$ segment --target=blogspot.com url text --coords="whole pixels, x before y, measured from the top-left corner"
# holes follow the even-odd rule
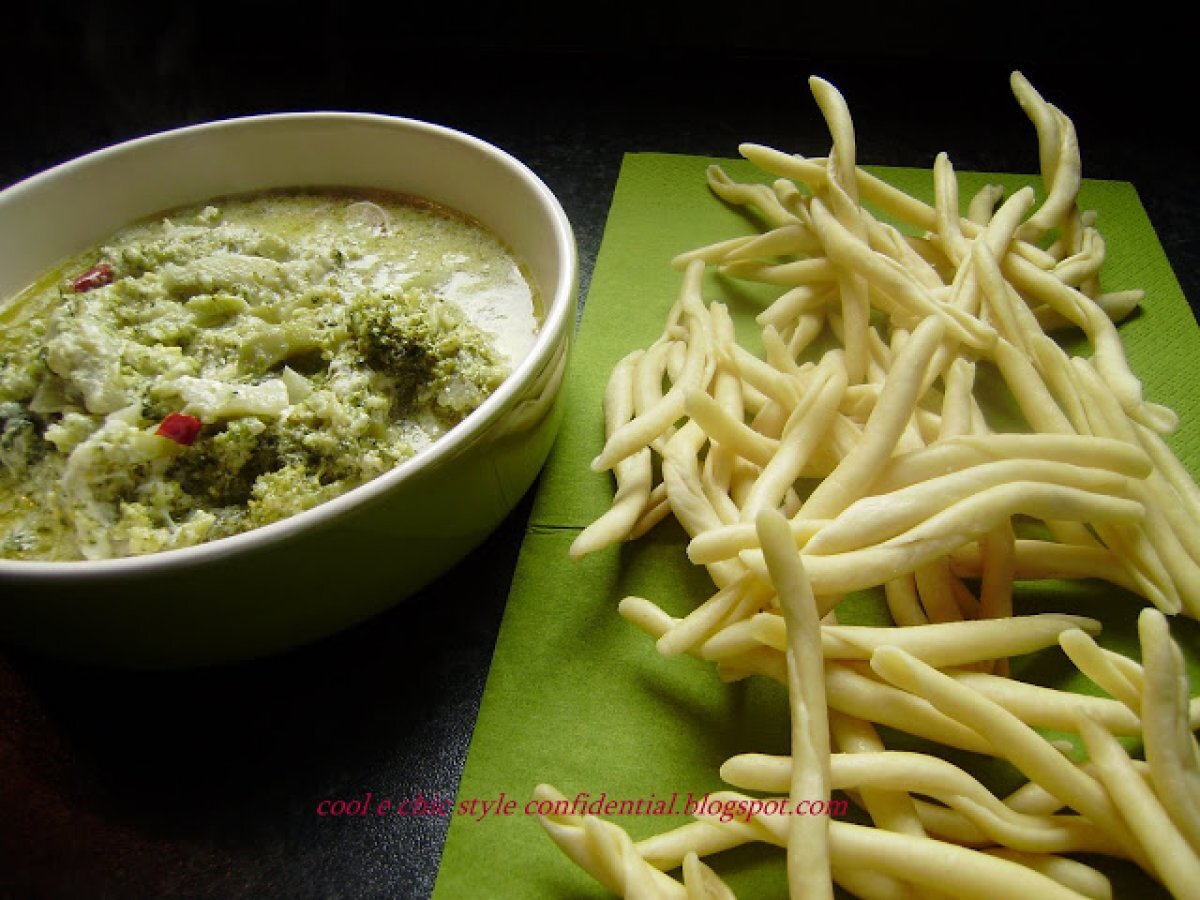
[[[714,818],[721,822],[748,821],[756,816],[845,816],[849,810],[849,801],[838,798],[792,801],[787,798],[717,798],[708,793],[676,792],[661,797],[653,793],[643,797],[610,797],[606,791],[596,795],[581,791],[572,798],[556,800],[544,799],[517,799],[502,791],[498,797],[457,799],[420,793],[411,797],[392,797],[368,792],[356,797],[322,799],[315,805],[318,817],[338,818],[400,816],[457,816],[481,822],[492,817],[569,815],[618,816],[658,816],[689,815]]]

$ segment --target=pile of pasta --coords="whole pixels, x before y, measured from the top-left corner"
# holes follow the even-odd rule
[[[1078,855],[1106,854],[1136,863],[1177,897],[1200,896],[1200,755],[1193,732],[1200,715],[1168,617],[1200,612],[1200,490],[1164,438],[1179,424],[1172,409],[1148,401],[1126,357],[1116,324],[1142,300],[1139,292],[1103,293],[1098,278],[1106,250],[1093,213],[1079,209],[1080,153],[1072,121],[1015,72],[1011,88],[1037,131],[1044,195],[989,186],[970,199],[962,216],[957,177],[945,153],[936,158],[932,206],[901,192],[857,166],[851,113],[837,88],[817,77],[809,82],[833,140],[827,159],[808,159],[753,144],[739,150],[775,181],[741,184],[713,165],[708,185],[725,202],[746,208],[763,223],[762,232],[698,248],[674,259],[683,283],[659,339],[619,361],[604,395],[606,441],[592,468],[616,477],[613,505],[572,544],[574,558],[641,536],[670,514],[688,534],[687,555],[710,574],[715,592],[680,619],[642,597],[625,597],[619,611],[670,656],[687,653],[712,662],[727,681],[759,675],[787,685],[791,719],[791,756],[739,755],[724,762],[719,775],[732,789],[714,800],[818,800],[843,791],[873,823],[763,812],[725,822],[710,814],[637,843],[612,821],[564,813],[542,816],[543,827],[568,856],[614,893],[631,897],[726,898],[734,894],[703,858],[752,841],[784,847],[791,897],[832,897],[835,884],[858,897],[1109,897],[1109,879]],[[1146,600],[1139,618],[1140,662],[1100,646],[1096,619],[1048,613],[1013,615],[1013,586],[1025,579],[1102,579]],[[739,346],[727,307],[701,294],[708,270],[779,287],[760,315],[762,353]],[[1003,797],[942,755],[886,749],[879,725],[939,745],[1007,760],[1028,781]],[[1086,696],[1012,679],[1009,658],[1056,647],[1103,692]],[[985,364],[999,373],[1029,428],[997,431],[981,406],[975,371]],[[854,592],[882,588],[893,626],[839,625],[838,604]],[[1049,335],[1062,328],[1082,331],[1091,355],[1071,355]],[[1086,753],[1080,762],[1045,730],[1074,735]],[[564,800],[553,787],[541,785],[538,799]]]

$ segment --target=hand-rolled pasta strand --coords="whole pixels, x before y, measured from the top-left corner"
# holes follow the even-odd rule
[[[790,411],[799,401],[802,394],[802,388],[795,379],[780,372],[738,344],[728,348],[718,348],[718,352],[725,353],[725,359],[745,381],[772,401]]]
[[[824,681],[824,667],[821,651],[821,630],[815,600],[786,519],[776,510],[765,510],[757,516],[756,525],[787,628],[787,672],[791,719],[791,743],[794,762],[789,795],[794,809],[804,800],[828,801],[830,740]],[[794,815],[788,829],[787,862],[789,888],[794,897],[833,898],[833,886],[830,870],[827,820],[821,816]]]
[[[838,861],[845,859],[847,868],[859,865],[872,851],[882,856],[877,869],[898,879],[915,868],[925,873],[924,877],[916,876],[909,878],[918,885],[918,896],[939,900],[964,896],[988,898],[1018,897],[1017,890],[1028,889],[1036,897],[1075,897],[1092,896],[1076,892],[1083,882],[1091,890],[1095,884],[1094,878],[1085,881],[1074,866],[1067,872],[1046,863],[1053,858],[1045,854],[996,854],[971,850],[930,838],[916,838],[900,834],[894,845],[888,837],[871,846],[875,839],[865,832],[891,833],[875,829],[868,829],[846,822],[834,823]],[[966,871],[976,857],[984,859],[1001,859],[1025,870],[1018,876],[1014,870],[1000,871],[981,866],[979,871]],[[1012,878],[1012,882],[1001,887],[987,887],[987,880],[993,878]],[[940,866],[948,867],[948,877],[940,880],[931,874]],[[852,854],[847,844],[853,838],[866,844]],[[902,858],[907,851],[917,855],[910,863]]]
[[[1053,275],[1011,254],[1005,260],[1003,268],[1017,288],[1043,301],[1079,325],[1093,345],[1096,363],[1106,383],[1120,399],[1123,406],[1132,418],[1161,433],[1170,432],[1178,427],[1178,416],[1168,408],[1147,402],[1143,397],[1142,384],[1130,368],[1120,337],[1112,320],[1085,295],[1059,280]]]
[[[858,669],[851,663],[828,663],[824,674],[829,708],[853,717],[874,722],[948,746],[977,753],[991,753],[991,747],[975,733],[935,710],[928,702],[891,686]],[[658,607],[643,598],[630,596],[623,599],[619,605],[620,615],[656,640],[666,634],[677,621]],[[782,683],[787,682],[780,652],[760,646],[761,653],[744,655],[738,660],[753,671]],[[686,652],[703,657],[703,648],[691,647]]]
[[[651,491],[646,504],[634,525],[630,530],[628,540],[635,540],[646,534],[669,515],[671,511],[669,501],[666,495],[666,485],[662,482],[658,482]]]
[[[635,416],[646,413],[662,401],[664,394],[663,385],[671,367],[670,359],[682,346],[686,355],[686,348],[680,341],[666,339],[665,335],[645,350],[634,371],[632,388]],[[649,446],[661,456],[667,440],[674,434],[674,426],[670,426],[649,442]],[[606,441],[609,435],[606,429]]]
[[[1142,732],[1142,723],[1137,713],[1116,699],[1077,694],[1001,676],[981,672],[947,670],[946,674],[1007,710],[1029,726],[1068,732],[1073,730],[1075,717],[1083,711],[1115,735],[1126,737],[1139,737]],[[1200,717],[1195,720],[1200,726]]]
[[[1189,718],[1189,688],[1187,674],[1178,648],[1170,636],[1166,619],[1158,610],[1147,608],[1139,615],[1138,626],[1143,659],[1144,683],[1141,695],[1141,712],[1145,753],[1155,790],[1174,825],[1189,844],[1193,854],[1200,853],[1200,754]]]
[[[1006,710],[895,647],[880,647],[872,656],[871,667],[882,677],[902,688],[923,696],[939,710],[973,729],[991,745],[994,752],[1010,761],[1029,778],[1042,784],[1112,837],[1121,846],[1136,847],[1133,837],[1105,791],[1098,783],[1060,755],[1047,741]],[[1133,857],[1143,866],[1147,863],[1144,853]]]
[[[704,864],[695,852],[686,854],[682,864],[683,880],[688,900],[737,900],[732,891],[713,870]]]
[[[1095,852],[1117,857],[1126,856],[1122,847],[1092,823],[1077,815],[1033,815],[1019,812],[1007,806],[980,782],[964,770],[945,760],[923,753],[896,751],[883,751],[878,753],[834,754],[831,760],[831,786],[836,790],[871,788],[914,793],[934,798],[963,814],[989,838],[1006,847],[1038,853]],[[750,754],[731,758],[721,767],[722,778],[735,786],[768,793],[778,792],[784,779],[790,779],[792,763],[789,757],[768,757]]]
[[[809,576],[818,595],[846,594],[874,586],[943,558],[965,543],[975,540],[1018,513],[1046,520],[1052,516],[1092,523],[1128,523],[1140,521],[1145,509],[1138,502],[1050,484],[1019,482],[992,487],[957,503],[904,532],[876,545],[831,555],[804,554]],[[760,550],[743,550],[738,558],[748,567],[764,578],[765,568]]]
[[[685,396],[689,390],[704,387],[711,376],[713,367],[711,322],[700,295],[700,283],[704,268],[703,262],[696,261],[689,265],[685,275],[680,295],[688,323],[687,361],[684,373],[655,407],[625,423],[608,438],[601,453],[591,464],[594,471],[605,471],[621,460],[647,445],[682,415]]]
[[[995,753],[990,744],[976,732],[937,710],[927,700],[895,687],[849,662],[831,662],[826,664],[825,679],[828,694],[827,701],[830,709],[884,726],[949,747],[976,753],[991,755]]]
[[[829,823],[830,846],[834,868],[841,870],[859,869],[884,873],[896,879],[955,896],[965,896],[1003,900],[1027,900],[1031,896],[1053,900],[1079,900],[1081,895],[1044,874],[1012,860],[985,854],[934,839],[910,836],[836,820]],[[776,817],[757,815],[752,820],[768,832],[775,844],[786,845],[786,825]],[[744,800],[740,795],[723,792],[712,796],[720,802]],[[732,829],[742,823],[715,824]]]
[[[1100,725],[1083,716],[1079,723],[1079,730],[1099,776],[1121,816],[1149,861],[1147,870],[1155,873],[1177,899],[1200,898],[1200,857],[1174,825],[1162,804],[1161,800],[1136,773],[1124,748]]]
[[[711,440],[727,448],[759,466],[766,466],[778,451],[778,441],[764,436],[737,420],[712,397],[703,391],[695,390],[688,392],[685,397],[683,412],[701,427]]]
[[[710,189],[724,200],[735,205],[749,206],[755,208],[770,227],[778,227],[798,223],[797,217],[783,205],[773,190],[768,185],[749,185],[736,182],[718,165],[710,165],[705,172]]]
[[[868,245],[854,237],[819,200],[814,198],[811,205],[814,227],[824,246],[829,259],[836,266],[862,274],[876,291],[875,297],[888,300],[889,312],[923,320],[927,317],[941,320],[947,334],[971,349],[985,351],[994,343],[996,335],[992,328],[955,307],[939,301],[904,269],[889,259],[875,254]]]
[[[1161,565],[1164,577],[1169,578],[1183,605],[1195,616],[1200,614],[1200,542],[1196,535],[1195,522],[1173,512],[1179,507],[1178,498],[1171,486],[1154,470],[1138,487],[1138,496],[1147,510],[1146,520],[1141,526]],[[1134,425],[1109,391],[1094,368],[1085,359],[1071,359],[1071,371],[1087,401],[1089,416],[1097,433],[1136,445],[1138,441]]]
[[[696,534],[724,524],[719,512],[714,508],[706,493],[698,455],[707,438],[700,426],[692,420],[681,427],[668,443],[661,467],[668,498],[675,518],[689,534]],[[707,565],[708,572],[719,588],[738,580],[745,568],[738,560],[725,560]]]
[[[799,222],[781,226],[762,234],[749,237],[746,241],[728,250],[721,261],[735,261],[745,259],[759,259],[792,254],[812,254],[820,251],[820,245],[808,224]],[[710,265],[719,261],[713,260]]]
[[[774,843],[774,834],[755,819],[745,820],[734,817],[731,821],[719,824],[706,819],[698,819],[678,827],[641,840],[635,846],[637,851],[645,860],[656,868],[666,871],[680,866],[689,853],[694,853],[700,857],[708,856],[750,843],[761,842]]]
[[[966,218],[977,225],[986,226],[992,217],[996,206],[1005,192],[1003,186],[996,184],[986,184],[969,200]]]
[[[1025,77],[1020,72],[1013,72],[1010,81],[1014,95],[1035,125],[1039,135],[1042,171],[1047,188],[1047,195],[1041,207],[1031,216],[1022,230],[1022,237],[1035,241],[1051,229],[1060,226],[1073,210],[1082,178],[1079,147],[1074,126],[1071,120],[1050,104],[1045,102]]]
[[[962,232],[959,205],[958,185],[948,155],[943,152],[936,156],[934,166],[935,188],[935,207],[937,222],[936,234],[940,240],[943,250],[952,263],[959,266],[970,253],[969,243]]]
[[[1061,884],[1092,900],[1113,900],[1112,884],[1103,873],[1073,858],[1048,854],[1031,853],[1005,848],[984,848],[982,853],[1011,860],[1046,875]]]
[[[1053,182],[1060,159],[1059,138],[1060,121],[1051,108],[1022,73],[1015,70],[1010,76],[1010,87],[1017,101],[1035,128],[1038,144],[1040,170],[1045,184],[1049,184]]]
[[[617,463],[614,472],[617,488],[610,509],[580,533],[571,546],[568,554],[576,559],[627,538],[646,505],[652,488],[653,473],[650,448],[643,449]],[[643,355],[642,351],[636,351],[623,358],[614,368],[606,388],[604,400],[606,424],[606,433],[610,435],[632,418],[634,410],[633,391],[634,373]]]
[[[926,836],[911,798],[905,790],[878,789],[870,786],[858,789],[861,802],[876,827],[917,836]],[[870,722],[831,710],[830,715],[830,728],[834,746],[843,754],[870,754],[883,752],[885,748],[876,728]],[[729,781],[725,774],[726,767],[722,766],[722,778]],[[773,791],[778,789],[768,788],[761,790]]]
[[[914,578],[911,573],[893,577],[883,583],[885,601],[893,622],[899,626],[909,626],[929,624],[929,619],[921,605]]]
[[[781,329],[796,321],[802,316],[813,313],[822,312],[834,296],[834,284],[814,283],[812,284],[801,284],[791,288],[778,296],[773,302],[756,317],[756,322],[761,326],[771,325]]]
[[[667,632],[656,641],[657,650],[665,656],[673,656],[692,649],[705,642],[724,623],[741,620],[744,616],[765,606],[773,594],[771,587],[747,572],[742,578],[715,594],[685,617],[675,622]]]
[[[1135,593],[1136,587],[1109,549],[1101,546],[1069,545],[1047,540],[1020,538],[1013,543],[1013,581],[1089,579],[1104,580]],[[952,552],[950,558],[952,570],[962,578],[982,578],[984,571],[982,542],[965,544]]]
[[[937,213],[933,207],[893,186],[881,178],[859,167],[856,171],[857,185],[862,201],[874,204],[886,215],[926,232],[937,232]],[[801,182],[814,192],[825,186],[829,178],[823,160],[804,158],[794,154],[788,154],[763,145],[748,142],[738,145],[738,153],[764,171]],[[1058,260],[1034,244],[1023,240],[1014,242],[1013,252],[1044,268],[1051,268]],[[969,238],[975,238],[983,229],[983,225],[965,217],[961,222],[963,233]]]
[[[817,366],[821,374],[813,379],[786,424],[775,453],[767,460],[742,509],[742,521],[751,522],[762,509],[778,508],[788,488],[800,478],[806,465],[832,425],[837,409],[848,383],[848,377],[844,367],[837,364],[835,357],[830,365]]]
[[[1101,625],[1098,621],[1075,616],[1046,613],[1002,619],[945,622],[903,627],[835,625],[821,625],[820,647],[825,659],[846,659],[869,660],[876,649],[882,646],[897,646],[935,668],[961,666],[1001,657],[1020,655],[1056,645],[1061,634],[1069,629],[1081,629],[1091,633],[1099,633]],[[787,640],[786,624],[779,615],[764,613],[754,617],[755,633],[762,642],[782,650]]]
[[[709,264],[725,260],[732,253],[738,248],[756,240],[759,236],[746,235],[720,241],[677,254],[671,261],[672,267],[681,270],[686,269],[689,264],[694,261],[699,261]],[[782,226],[786,228],[797,226]]]
[[[798,261],[783,263],[769,263],[756,260],[739,260],[723,264],[719,268],[721,274],[737,279],[774,285],[791,287],[807,285],[830,286],[837,278],[837,268],[826,258],[822,256],[802,259]]]
[[[911,417],[929,361],[945,333],[942,323],[934,317],[922,321],[897,359],[879,400],[863,431],[863,439],[826,479],[816,487],[802,508],[801,513],[805,518],[829,518],[839,513],[862,492],[864,483],[868,483],[891,453],[901,433]]]
[[[728,681],[753,674],[763,676],[780,683],[786,683],[786,664],[783,655],[772,649],[756,645],[753,649],[720,660],[717,671]],[[621,616],[655,640],[660,639],[681,622],[644,598],[629,595],[621,601],[618,608]],[[706,651],[710,641],[706,641],[699,646],[688,646],[684,651],[699,658],[710,658]]]
[[[1013,597],[1016,568],[1016,538],[1011,519],[999,524],[980,538],[982,568],[979,591],[978,617],[982,619],[1002,619],[1014,616]],[[994,660],[991,668],[999,674],[1008,674],[1008,658]],[[948,565],[953,572],[952,562],[947,560]]]
[[[868,372],[869,348],[866,339],[871,317],[871,301],[868,279],[858,272],[840,266],[836,272],[837,296],[839,302],[839,318],[847,378],[850,384],[863,384]],[[856,199],[845,190],[837,178],[832,178],[822,196],[830,205],[837,220],[860,241],[865,239],[865,214],[858,205]],[[829,167],[838,168],[840,159],[832,152],[829,159]],[[819,240],[826,240],[819,230],[816,235]]]
[[[1144,299],[1146,293],[1141,288],[1100,293],[1092,298],[1097,305],[1114,323],[1121,323],[1135,311]],[[1033,308],[1034,317],[1041,330],[1049,334],[1061,330],[1076,327],[1074,323],[1068,320],[1049,306],[1039,305]]]
[[[1137,422],[1135,430],[1142,448],[1152,460],[1155,467],[1175,490],[1179,503],[1186,511],[1192,521],[1200,521],[1200,487],[1167,444],[1157,432]]]
[[[686,889],[676,881],[647,863],[637,851],[627,834],[617,826],[591,816],[582,817],[565,812],[538,815],[542,826],[559,847],[578,865],[617,896],[638,896],[686,900]],[[570,801],[550,785],[536,786],[532,800],[560,804],[563,809],[569,809]]]
[[[1129,478],[1100,469],[1030,459],[990,462],[946,475],[934,477],[889,493],[873,494],[849,505],[806,543],[806,553],[827,555],[881,543],[912,527],[954,504],[969,499],[990,488],[1019,483],[1041,483],[1131,499],[1138,496],[1133,482]]]
[[[1119,440],[1074,434],[998,434],[962,435],[948,438],[928,447],[893,457],[871,486],[871,493],[881,493],[907,486],[941,474],[999,460],[1027,459],[1072,464],[1089,468],[1103,469],[1135,479],[1147,478],[1153,469],[1146,453]]]
[[[1076,253],[1061,260],[1051,271],[1061,280],[1087,294],[1086,286],[1096,278],[1106,258],[1104,239],[1093,226],[1083,228],[1081,249]]]

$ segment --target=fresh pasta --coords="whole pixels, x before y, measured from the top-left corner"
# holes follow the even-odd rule
[[[947,154],[936,157],[932,206],[858,167],[850,107],[832,84],[815,77],[809,83],[833,142],[826,159],[808,159],[751,143],[738,148],[774,182],[742,184],[714,165],[707,185],[721,201],[757,215],[763,230],[679,253],[682,286],[658,341],[618,362],[605,395],[605,442],[591,467],[616,479],[613,507],[580,534],[570,551],[575,558],[639,536],[672,515],[688,535],[687,556],[711,575],[716,590],[684,617],[673,617],[647,597],[625,597],[618,610],[669,658],[685,653],[711,662],[724,680],[764,676],[787,687],[792,755],[739,754],[720,767],[727,785],[767,795],[732,822],[699,811],[692,823],[635,843],[618,826],[587,817],[543,816],[547,833],[571,858],[616,894],[633,897],[732,897],[716,866],[703,861],[752,841],[784,848],[791,897],[832,896],[835,885],[859,897],[1111,897],[1112,887],[1100,870],[1064,854],[1089,853],[1130,860],[1177,897],[1200,896],[1200,700],[1194,700],[1169,616],[1200,616],[1200,489],[1164,437],[1179,424],[1175,411],[1148,399],[1122,347],[1118,324],[1142,301],[1141,291],[1103,292],[1099,283],[1106,250],[1094,213],[1079,208],[1080,150],[1072,121],[1015,72],[1010,86],[1037,133],[1043,193],[989,186],[966,198]],[[1099,579],[1141,597],[1140,663],[1097,644],[1103,621],[1067,614],[1014,615],[1013,591],[1022,581]],[[726,306],[702,296],[707,271],[776,290],[761,314],[762,355],[737,344]],[[1087,697],[1010,678],[1008,658],[1057,648],[1103,693]],[[1005,760],[1027,781],[1005,797],[938,754],[938,746]],[[834,790],[853,799],[871,825],[771,813],[788,798],[828,799]],[[977,386],[980,365],[993,367],[1029,427],[997,431]],[[840,624],[837,611],[847,594],[879,590],[894,621],[891,626]],[[920,739],[925,752],[887,748],[879,725]],[[1051,335],[1068,328],[1082,334],[1092,355],[1069,354]],[[1144,759],[1129,754],[1126,737],[1142,742]],[[749,804],[755,799],[732,791],[719,797]]]

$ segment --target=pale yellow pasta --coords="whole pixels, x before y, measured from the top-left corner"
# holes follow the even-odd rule
[[[918,836],[925,836],[914,804],[906,789],[880,789],[870,786],[859,786],[858,791],[862,804],[876,826],[892,831]],[[841,754],[871,754],[883,752],[885,748],[876,728],[868,721],[835,711],[830,711],[830,727],[834,745]],[[737,787],[736,780],[726,768],[727,762],[721,769],[723,779]],[[776,788],[763,787],[759,790],[772,791]]]
[[[921,607],[914,578],[911,574],[903,574],[887,580],[883,585],[886,603],[893,622],[900,626],[909,626],[929,624],[928,616]]]
[[[830,429],[840,401],[847,386],[848,378],[843,367],[837,365],[834,359],[835,364],[825,368],[820,377],[814,378],[785,425],[775,453],[763,465],[763,470],[742,507],[743,521],[751,521],[763,509],[778,508],[785,493],[801,476],[821,441]]]
[[[688,900],[737,900],[732,891],[719,877],[714,871],[703,863],[695,852],[690,852],[685,856],[682,866],[682,872]]]
[[[1133,833],[1141,850],[1149,859],[1149,868],[1155,872],[1176,898],[1200,898],[1200,857],[1173,825],[1162,804],[1162,800],[1134,772],[1132,763],[1121,745],[1102,727],[1085,716],[1080,719],[1079,727],[1090,756],[1097,766],[1097,772],[1124,822]]]
[[[1099,784],[1068,761],[1043,738],[1006,710],[895,647],[883,647],[874,652],[871,667],[884,678],[927,699],[936,708],[974,730],[989,743],[995,753],[1006,758],[1033,780],[1041,783],[1062,800],[1108,833],[1119,845],[1128,847],[1133,844],[1132,836],[1109,796]]]
[[[1189,718],[1187,676],[1179,650],[1170,637],[1165,617],[1157,610],[1146,608],[1139,617],[1139,634],[1143,657],[1144,677],[1140,711],[1144,730],[1145,755],[1155,790],[1175,826],[1186,840],[1193,854],[1200,853],[1200,755]]]
[[[872,870],[953,896],[1021,900],[1034,896],[1048,900],[1079,898],[1080,894],[1053,879],[1023,865],[944,842],[855,825],[848,822],[835,821],[830,823],[830,835],[833,857],[837,865]]]
[[[1104,469],[1133,478],[1145,478],[1152,470],[1147,454],[1123,442],[1111,439],[1067,434],[990,434],[954,436],[929,447],[893,458],[873,485],[873,493],[894,490],[943,473],[1002,459],[1032,459]]]
[[[604,471],[648,444],[682,415],[684,399],[689,389],[703,388],[712,374],[711,349],[712,345],[711,326],[699,295],[703,263],[695,262],[688,266],[681,292],[681,298],[688,320],[688,355],[684,372],[659,403],[649,410],[622,425],[607,440],[603,451],[592,463],[594,471]]]
[[[756,260],[731,262],[720,266],[721,273],[732,278],[790,287],[817,284],[825,285],[836,280],[837,272],[833,264],[822,258],[807,259],[792,263],[772,264]]]
[[[778,441],[760,434],[736,419],[713,398],[703,391],[694,390],[688,392],[685,398],[683,412],[699,425],[712,440],[760,466],[766,466],[778,451]]]
[[[928,318],[919,325],[894,366],[895,378],[890,378],[863,431],[862,439],[834,471],[816,487],[800,511],[805,518],[829,518],[839,513],[862,493],[862,486],[890,455],[915,406],[918,390],[931,356],[944,334],[942,323],[937,318]]]
[[[1135,737],[1141,735],[1142,723],[1137,713],[1117,700],[1104,697],[1075,694],[1014,679],[986,673],[960,670],[946,672],[949,676],[1005,709],[1029,726],[1069,732],[1073,730],[1076,716],[1084,712],[1117,736]]]
[[[729,203],[754,207],[771,228],[793,224],[798,221],[797,217],[783,205],[771,188],[765,185],[739,183],[728,177],[720,166],[713,165],[707,168],[707,178],[709,186],[716,194]]]
[[[1133,592],[1136,588],[1110,550],[1101,546],[1080,546],[1035,539],[1016,539],[1013,545],[1013,581],[1059,580],[1085,578],[1102,579]],[[979,578],[984,575],[984,553],[980,543],[969,543],[951,552],[951,563],[954,571],[962,577]]]
[[[1092,637],[1079,630],[1068,629],[1059,635],[1060,646],[1079,670],[1109,694],[1123,703],[1131,710],[1140,715],[1141,697],[1141,683],[1117,666],[1114,655],[1102,650]]]
[[[951,161],[945,152],[936,155],[934,166],[935,204],[937,223],[937,233],[943,250],[954,265],[959,265],[970,252],[969,243],[962,232],[958,186]]]
[[[1132,499],[1136,492],[1130,479],[1104,470],[1038,460],[1004,460],[979,465],[943,476],[938,476],[888,493],[874,494],[851,503],[831,522],[815,534],[805,545],[806,552],[827,555],[883,542],[927,519],[950,506],[994,487],[1023,482],[1051,484]]]
[[[828,802],[830,786],[829,767],[830,741],[821,653],[821,629],[811,588],[785,519],[779,512],[767,510],[759,514],[756,524],[788,632],[787,664],[791,719],[792,771],[789,796],[794,809],[804,800]],[[792,894],[799,897],[832,898],[827,821],[823,816],[793,815],[788,834],[787,851],[788,884]]]
[[[651,491],[646,503],[636,522],[630,530],[628,540],[635,540],[642,536],[670,515],[671,510],[670,503],[666,495],[666,485],[662,482],[658,482]]]
[[[568,813],[539,815],[542,825],[554,841],[570,858],[612,892],[621,896],[650,896],[668,898],[686,898],[686,890],[678,883],[646,862],[638,852],[626,833],[617,826],[591,816],[582,817]],[[549,785],[539,785],[533,792],[533,800],[555,802],[568,806],[570,801]]]
[[[819,283],[798,285],[784,292],[755,318],[761,326],[773,325],[780,328],[785,327],[803,315],[822,311],[833,295],[833,285]]]
[[[1001,185],[993,184],[986,184],[970,199],[966,218],[977,225],[983,226],[987,225],[993,215],[997,204],[1004,193],[1004,189]]]
[[[570,547],[570,555],[575,559],[628,537],[649,500],[653,480],[651,450],[647,447],[620,461],[613,470],[617,486],[611,508],[580,534]],[[610,435],[634,416],[633,385],[636,369],[644,354],[638,351],[624,358],[614,369],[605,392],[606,433]]]
[[[1113,856],[1125,856],[1121,846],[1087,820],[1077,815],[1039,816],[1018,812],[1007,806],[969,773],[949,762],[927,754],[891,751],[877,753],[835,754],[831,760],[831,785],[842,790],[869,788],[914,793],[934,798],[961,813],[986,836],[1010,848],[1039,853],[1098,852]],[[791,758],[747,755],[730,759],[721,767],[722,777],[736,786],[768,793],[777,793],[791,780]]]
[[[771,587],[747,572],[742,578],[715,594],[686,617],[672,624],[671,628],[657,640],[657,649],[665,656],[671,656],[688,651],[708,640],[723,621],[741,619],[747,614],[762,607],[768,602],[772,592]]]
[[[1092,900],[1110,900],[1113,895],[1112,885],[1106,876],[1094,868],[1073,858],[1047,854],[1023,852],[1009,848],[986,848],[981,852],[1013,861],[1046,875],[1061,884]]]
[[[725,782],[781,803],[846,797],[870,817],[870,828],[827,817],[759,813],[721,821],[712,813],[634,844],[620,827],[588,817],[545,816],[542,823],[567,854],[609,889],[628,897],[731,898],[731,887],[705,859],[751,842],[783,847],[791,897],[832,897],[834,884],[862,898],[1111,897],[1111,884],[1098,870],[1064,853],[1129,859],[1182,898],[1200,884],[1200,746],[1193,735],[1200,716],[1165,615],[1200,613],[1200,489],[1163,436],[1179,422],[1175,412],[1145,397],[1115,325],[1144,299],[1141,290],[1101,290],[1107,247],[1094,213],[1077,205],[1082,173],[1075,125],[1016,72],[1010,87],[1036,131],[1042,192],[985,185],[962,207],[959,178],[947,153],[934,159],[932,204],[906,194],[858,165],[854,124],[845,98],[823,78],[808,81],[832,141],[825,158],[805,158],[751,143],[737,149],[773,181],[742,183],[715,164],[705,174],[714,195],[757,216],[760,230],[679,252],[669,262],[682,272],[681,286],[658,340],[621,360],[608,384],[604,446],[591,467],[614,472],[613,504],[575,541],[575,556],[639,536],[672,515],[687,536],[687,556],[709,572],[715,588],[678,618],[642,596],[625,597],[618,610],[668,658],[685,654],[710,663],[723,682],[765,677],[788,691],[791,756],[739,753],[720,767]],[[1103,580],[1149,603],[1139,621],[1145,666],[1099,645],[1100,619],[1053,613],[1014,615],[1014,598],[1024,583],[1048,579]],[[760,352],[737,341],[729,308],[702,293],[708,275],[756,282],[769,297],[757,313]],[[1010,678],[1010,660],[1058,650],[1107,696],[1080,695]],[[1029,780],[1005,798],[939,755],[944,748],[1005,760]],[[876,591],[894,625],[841,624],[838,612],[847,596]],[[1024,426],[1001,432],[988,395],[1004,389]],[[1092,355],[1071,355],[1048,335],[1059,328],[1082,332]],[[923,752],[888,749],[894,732],[925,743]],[[1146,761],[1131,759],[1116,738],[1142,740]],[[719,791],[717,802],[754,799]]]
[[[1101,627],[1098,621],[1058,614],[1038,614],[1004,619],[947,622],[905,627],[822,625],[819,644],[825,658],[869,660],[876,649],[883,646],[899,647],[928,664],[940,668],[960,666],[1004,656],[1024,654],[1056,645],[1063,631],[1080,628],[1097,634]],[[787,630],[781,616],[763,612],[755,617],[756,633],[762,642],[781,650],[786,644]]]

